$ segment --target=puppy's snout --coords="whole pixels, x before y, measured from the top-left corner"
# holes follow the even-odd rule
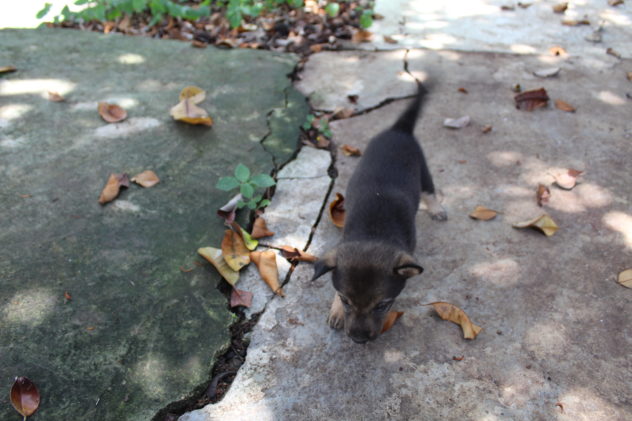
[[[369,331],[353,331],[348,333],[350,334],[348,335],[354,342],[359,344],[363,344],[369,341],[373,340],[378,336],[373,334]]]

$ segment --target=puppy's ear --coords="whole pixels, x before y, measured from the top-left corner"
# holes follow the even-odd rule
[[[402,277],[407,278],[418,275],[422,273],[424,269],[418,264],[412,256],[407,253],[402,253],[397,261],[395,266],[393,270],[395,274]]]
[[[336,250],[334,249],[328,252],[324,255],[318,260],[314,264],[314,274],[312,278],[312,281],[316,279],[335,268],[336,264]]]

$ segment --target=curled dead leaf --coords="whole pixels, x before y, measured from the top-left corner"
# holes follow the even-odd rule
[[[212,126],[213,120],[208,115],[206,111],[196,105],[203,101],[205,98],[205,91],[195,86],[186,86],[181,92],[179,96],[180,101],[178,104],[171,108],[170,113],[175,120],[195,125],[201,125]]]
[[[373,37],[373,33],[369,31],[363,29],[359,29],[355,31],[354,30],[352,37],[352,42],[355,43],[360,43],[369,42],[371,41]]]
[[[254,220],[253,229],[251,235],[252,238],[257,239],[272,236],[275,234],[267,228],[267,225],[263,217],[259,217]]]
[[[26,377],[16,377],[10,391],[10,398],[13,406],[26,420],[26,417],[30,416],[37,411],[40,403],[40,394],[36,385],[31,380]]]
[[[258,241],[255,239],[236,222],[234,220],[230,225],[235,232],[240,233],[246,247],[250,250],[255,250],[258,245]]]
[[[619,5],[623,4],[624,2],[624,0],[608,0],[608,5],[613,6],[613,7]]]
[[[544,88],[540,88],[540,89],[522,92],[514,97],[517,109],[528,111],[532,111],[538,108],[545,107],[548,103],[549,98],[547,93]]]
[[[566,55],[566,51],[563,47],[559,46],[554,46],[549,48],[549,51],[552,55],[557,56],[561,56]]]
[[[308,262],[314,262],[319,259],[315,256],[297,248],[288,245],[280,246],[280,251],[282,256],[288,260],[293,263],[301,261]]]
[[[397,40],[390,36],[386,35],[384,35],[383,38],[386,43],[393,44],[397,44],[398,42]]]
[[[630,288],[632,289],[632,268],[622,271],[618,276],[618,283],[625,287]]]
[[[109,123],[116,123],[124,120],[127,116],[127,112],[121,107],[115,104],[111,104],[104,102],[98,102],[98,111],[103,120]]]
[[[577,182],[577,178],[584,172],[582,171],[570,168],[566,172],[560,173],[554,176],[555,182],[560,188],[567,190],[571,190],[575,186]]]
[[[481,206],[477,206],[469,215],[470,218],[485,221],[490,220],[496,217],[498,213],[497,211]]]
[[[65,291],[64,294],[64,299],[67,301],[71,301],[72,299],[72,298],[71,294],[67,291]]]
[[[459,89],[458,87],[458,92],[465,94],[468,94],[468,90],[466,88],[460,87]]]
[[[632,72],[627,72],[626,75],[627,79],[630,81],[632,81]]]
[[[389,312],[386,317],[382,328],[381,333],[384,333],[390,329],[395,323],[395,322],[405,313],[401,311],[389,311]]]
[[[553,12],[556,13],[561,14],[565,12],[567,10],[568,6],[568,2],[564,2],[552,6]]]
[[[197,48],[206,48],[208,44],[202,41],[197,40],[193,40],[191,43],[192,47]]]
[[[483,134],[486,134],[492,131],[493,127],[494,126],[489,125],[485,125],[481,130]]]
[[[563,415],[564,411],[564,405],[560,402],[558,402],[554,405],[560,408],[560,411]]]
[[[198,253],[213,265],[224,279],[233,286],[236,284],[239,279],[239,272],[234,270],[230,267],[229,267],[222,254],[222,250],[216,248],[210,247],[198,248]]]
[[[116,173],[112,173],[109,177],[99,197],[98,202],[102,205],[112,201],[117,197],[120,192],[121,187],[129,187],[129,176],[125,173],[120,174]]]
[[[149,188],[159,183],[160,180],[156,174],[151,170],[146,170],[131,178],[131,181],[142,186],[142,187]]]
[[[538,186],[536,195],[537,201],[538,206],[543,206],[543,205],[548,203],[551,195],[549,187],[546,186],[542,184],[539,184]]]
[[[471,121],[470,117],[466,115],[458,118],[446,118],[443,123],[444,127],[455,129],[460,129],[469,125]]]
[[[453,356],[452,360],[453,359],[455,361],[462,361],[464,358],[464,356],[456,357],[458,356]]]
[[[48,93],[48,97],[49,101],[54,102],[61,102],[65,101],[65,98],[63,96],[56,92],[53,92],[49,91]]]
[[[7,73],[15,72],[17,70],[16,67],[12,66],[0,66],[0,74]]]
[[[230,307],[233,308],[238,306],[242,306],[248,308],[251,306],[252,301],[253,297],[253,293],[248,291],[233,288],[231,292]]]
[[[336,198],[330,203],[329,208],[329,215],[334,225],[340,228],[344,226],[345,213],[344,202],[344,197],[341,193],[336,193]]]
[[[564,101],[557,99],[559,100],[555,100],[555,107],[563,111],[567,112],[571,112],[571,113],[576,111],[576,108],[569,104]]]
[[[250,256],[251,260],[257,267],[262,278],[268,285],[275,294],[283,297],[285,296],[278,279],[278,270],[276,260],[276,253],[271,250],[261,252],[257,251],[250,252]]]
[[[229,225],[234,222],[236,214],[238,202],[242,200],[242,195],[239,193],[232,198],[223,206],[217,210],[217,215],[225,219],[225,223]]]
[[[230,229],[224,231],[225,233],[221,245],[222,255],[228,266],[234,271],[238,271],[250,263],[250,252],[246,247],[240,234]]]
[[[511,225],[515,228],[521,229],[524,228],[530,228],[538,230],[544,233],[547,237],[554,235],[559,228],[550,216],[546,214],[540,216],[531,220]]]
[[[622,55],[618,52],[615,50],[611,48],[607,48],[606,52],[607,54],[612,56],[618,59],[621,59],[622,57]]]
[[[564,20],[562,21],[562,25],[567,26],[573,26],[590,25],[590,21],[586,19],[577,20],[573,20],[567,19],[569,20]]]
[[[439,316],[444,320],[448,320],[461,326],[463,333],[465,339],[475,339],[482,329],[480,326],[478,326],[472,322],[464,311],[455,305],[445,302],[434,302],[427,305],[432,305]]]
[[[361,156],[361,152],[359,148],[351,146],[347,144],[343,144],[340,148],[345,156]]]

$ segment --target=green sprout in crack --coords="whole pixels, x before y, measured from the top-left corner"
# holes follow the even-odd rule
[[[240,163],[236,167],[234,171],[234,176],[229,176],[221,177],[216,184],[216,188],[225,191],[229,191],[238,189],[243,199],[238,202],[237,207],[241,209],[246,206],[250,209],[264,208],[270,204],[270,200],[264,199],[262,195],[255,195],[256,190],[260,187],[264,189],[275,185],[276,183],[272,177],[266,174],[259,174],[251,177],[251,172],[249,168]]]

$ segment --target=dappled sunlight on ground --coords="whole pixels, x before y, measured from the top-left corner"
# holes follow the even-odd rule
[[[133,374],[131,378],[135,379],[136,386],[143,389],[147,396],[155,398],[164,398],[165,390],[166,375],[169,370],[167,370],[168,363],[165,360],[155,353],[146,356],[143,360],[138,361],[131,369]]]
[[[563,356],[571,340],[566,332],[566,326],[558,322],[550,320],[544,320],[532,324],[527,331],[524,338],[524,344],[525,348],[534,353],[536,357],[541,359],[556,358]]]
[[[627,101],[624,97],[613,92],[609,91],[601,91],[596,94],[596,98],[607,104],[618,106],[625,105]]]
[[[126,64],[140,64],[145,62],[146,61],[144,57],[138,54],[128,53],[119,56],[117,60],[119,63]]]
[[[624,243],[628,249],[632,249],[632,216],[623,212],[617,211],[612,211],[604,215],[603,220],[607,227],[621,234],[622,234]]]
[[[7,323],[17,323],[32,327],[36,326],[47,320],[60,300],[59,293],[54,293],[52,290],[41,288],[39,289],[27,289],[21,292],[17,293],[1,308],[0,312]]]
[[[48,92],[55,92],[63,96],[75,89],[76,84],[66,80],[49,78],[51,79],[10,79],[0,81],[0,96],[5,96],[31,94],[39,94],[44,98],[48,98]]]
[[[563,393],[559,396],[559,402],[563,404],[564,408],[564,413],[558,413],[557,419],[561,421],[612,421],[617,420],[632,419],[632,414],[628,409],[627,411],[620,407],[616,407],[609,402],[598,396],[591,390],[582,386],[578,386]]]
[[[29,111],[33,109],[33,106],[26,104],[7,104],[9,105],[0,106],[0,118],[7,121],[14,120],[26,115]]]
[[[498,258],[491,261],[479,263],[476,264],[469,269],[470,274],[479,278],[483,281],[497,287],[512,287],[517,285],[520,281],[521,271],[520,266],[516,261],[511,258]]]

